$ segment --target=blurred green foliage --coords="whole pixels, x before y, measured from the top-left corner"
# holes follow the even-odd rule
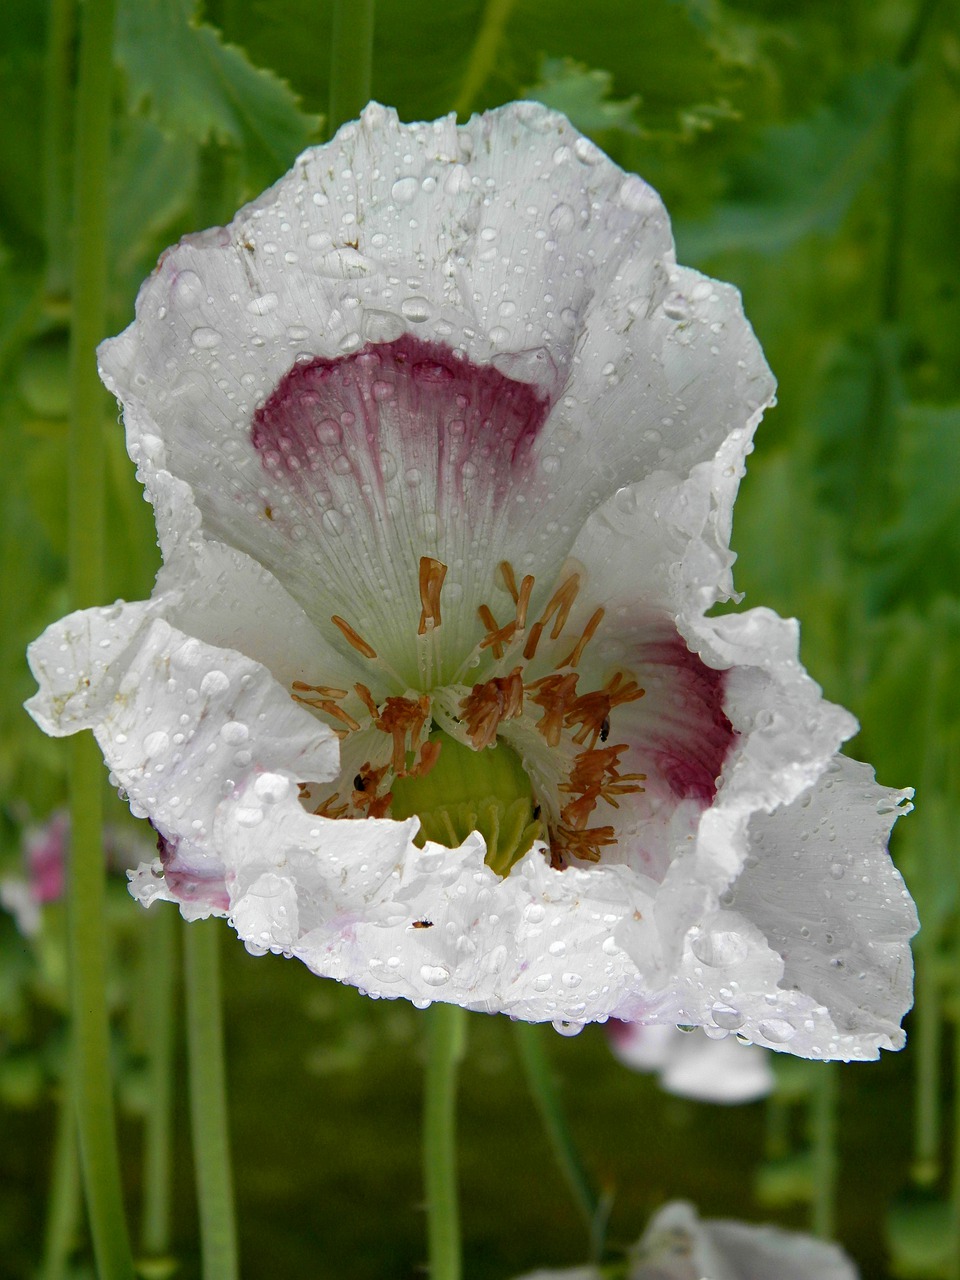
[[[939,1080],[942,1010],[956,1020],[956,852],[960,734],[960,25],[950,0],[596,0],[418,0],[380,0],[376,15],[373,92],[408,120],[481,109],[524,95],[560,108],[616,158],[660,189],[674,218],[679,259],[737,283],[780,385],[780,405],[763,426],[737,509],[738,584],[748,601],[801,617],[805,664],[864,724],[853,751],[875,761],[882,782],[918,785],[918,814],[898,830],[897,851],[927,925],[917,950],[930,1023],[913,1056],[841,1072],[840,1235],[871,1277],[889,1274],[877,1225],[883,1203],[907,1182],[912,1073]],[[229,967],[241,1219],[252,1274],[342,1275],[409,1275],[421,1254],[417,1200],[415,1013],[324,987],[294,966],[236,956]],[[0,638],[0,871],[17,865],[23,824],[63,801],[66,757],[19,709],[33,687],[22,656],[27,642],[64,610],[66,449],[70,136],[75,37],[71,0],[8,0],[0,72],[0,141],[0,521],[5,622]],[[111,232],[111,333],[130,321],[136,288],[165,246],[184,232],[228,217],[320,137],[329,79],[330,4],[323,0],[122,0],[118,28]],[[594,1035],[553,1046],[589,1165],[615,1188],[614,1238],[628,1241],[659,1197],[700,1196],[704,1210],[757,1218],[749,1172],[764,1154],[759,1110],[731,1114],[661,1099],[652,1083],[623,1075]],[[463,1118],[468,1245],[476,1278],[582,1258],[583,1239],[533,1122],[503,1030],[479,1020]],[[50,1153],[43,1140],[56,1072],[38,1070],[35,1054],[56,1054],[60,1029],[45,960],[1,922],[0,1050],[6,1050],[3,1096],[13,1125],[0,1177],[21,1187],[0,1212],[0,1271],[30,1275]],[[153,528],[112,416],[103,422],[108,448],[110,596],[146,595],[157,563]],[[919,1218],[941,1221],[944,1151],[935,1152],[922,1189],[902,1199],[892,1223],[896,1275],[942,1275],[914,1246]],[[758,1185],[774,1203],[804,1197],[795,1143],[764,1166]],[[190,1201],[180,1183],[176,1234],[187,1276],[196,1274]],[[522,1156],[503,1146],[502,1132],[524,1133]],[[128,1125],[128,1167],[135,1166],[136,1134]],[[781,1220],[803,1225],[796,1207]]]

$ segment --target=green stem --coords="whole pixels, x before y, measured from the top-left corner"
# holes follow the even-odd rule
[[[69,1084],[69,1064],[68,1077],[63,1082],[57,1122],[50,1191],[45,1228],[43,1261],[40,1273],[41,1280],[65,1280],[68,1260],[75,1239],[80,1209],[80,1196],[75,1103]]]
[[[70,394],[69,587],[74,609],[103,602],[103,426],[107,401],[97,375],[95,348],[105,329],[107,266],[107,223],[109,152],[113,79],[112,48],[115,8],[113,0],[87,0],[82,12],[76,118]],[[70,743],[71,832],[71,878],[68,925],[77,1110],[86,1203],[100,1280],[120,1280],[134,1275],[123,1207],[112,1095],[107,1006],[104,909],[105,875],[102,835],[102,762],[95,741],[84,733]]]
[[[936,958],[931,948],[918,946],[916,952],[916,1002],[914,1030],[915,1112],[914,1157],[910,1176],[919,1187],[930,1188],[939,1180],[941,1167],[942,1124],[940,1095],[941,1023],[940,993],[936,969]]]
[[[519,1021],[514,1026],[520,1056],[530,1092],[551,1145],[554,1157],[588,1229],[592,1261],[599,1261],[603,1253],[607,1218],[610,1205],[605,1197],[598,1196],[582,1161],[567,1122],[553,1070],[543,1048],[543,1030],[540,1026]]]
[[[457,1005],[436,1003],[424,1014],[427,1021],[427,1060],[423,1128],[423,1154],[428,1230],[429,1280],[461,1280],[461,1250],[457,1182],[456,1133],[456,1100],[458,1067],[465,1048],[465,1011]]]
[[[75,29],[75,0],[50,0],[46,55],[44,73],[44,127],[43,150],[44,216],[47,255],[46,286],[48,296],[57,299],[67,296],[70,280],[69,156],[72,52]]]
[[[190,1104],[195,1173],[199,1206],[203,1280],[237,1280],[239,1274],[227,1111],[219,953],[220,924],[215,918],[184,925],[185,987]]]
[[[145,935],[144,942],[151,968],[151,999],[148,1003],[147,1041],[149,1106],[145,1125],[141,1246],[146,1254],[164,1255],[170,1248],[170,1206],[173,1126],[172,1121],[174,1069],[177,944],[177,914],[174,908],[160,904],[144,915]]]
[[[335,0],[334,7],[331,54],[331,69],[328,132],[331,137],[343,123],[357,118],[371,98],[374,15],[374,0]]]
[[[837,1157],[838,1067],[833,1063],[825,1063],[818,1070],[817,1079],[810,1101],[810,1113],[814,1182],[814,1194],[811,1225],[814,1234],[823,1239],[834,1239],[836,1225]]]
[[[480,27],[470,55],[460,92],[454,105],[455,113],[461,117],[468,115],[479,92],[495,67],[499,54],[505,28],[517,0],[488,0]]]

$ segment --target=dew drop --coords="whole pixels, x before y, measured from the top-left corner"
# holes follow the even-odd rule
[[[796,1027],[788,1019],[770,1019],[760,1023],[758,1029],[761,1035],[771,1043],[777,1044],[788,1042],[796,1033]]]
[[[409,205],[414,201],[418,193],[419,185],[416,178],[408,176],[399,179],[394,182],[391,189],[391,193],[395,202],[400,205]]]
[[[711,1011],[713,1020],[717,1026],[728,1031],[736,1031],[743,1025],[745,1018],[738,1010],[731,1006],[720,1003],[715,1003]]]
[[[694,954],[702,963],[712,967],[725,967],[739,964],[746,958],[749,948],[742,936],[732,931],[718,930],[700,934],[691,940],[691,947]]]
[[[556,206],[550,214],[548,220],[551,230],[556,233],[565,234],[573,230],[577,221],[575,212],[569,204],[561,203]]]
[[[442,986],[449,980],[450,976],[449,970],[442,966],[423,965],[420,970],[420,974],[423,981],[427,984],[433,986]]]
[[[404,317],[412,323],[423,323],[430,319],[433,309],[429,300],[421,296],[412,296],[402,300],[400,310]]]
[[[282,802],[289,792],[290,782],[285,776],[275,773],[264,773],[259,776],[254,785],[254,791],[258,798],[270,804],[276,804]]]
[[[191,309],[199,304],[205,293],[203,283],[199,276],[192,270],[185,270],[176,276],[171,291],[173,303],[184,309]]]
[[[277,294],[272,291],[261,296],[252,299],[246,304],[246,309],[249,313],[262,316],[274,311],[278,305],[279,300]]]
[[[664,313],[668,318],[678,321],[688,320],[692,313],[691,304],[685,296],[679,293],[671,293],[662,304]]]
[[[317,425],[317,436],[321,444],[328,445],[335,445],[340,443],[342,439],[342,430],[340,424],[332,419],[324,419]]]
[[[230,686],[230,680],[224,672],[214,669],[205,674],[200,685],[201,696],[212,697],[223,694]]]
[[[169,736],[164,730],[157,730],[147,735],[143,742],[143,749],[144,755],[148,758],[153,758],[163,753],[169,744]]]
[[[578,1035],[582,1032],[584,1024],[560,1019],[555,1019],[552,1024],[555,1031],[559,1034],[566,1037],[573,1037]]]
[[[594,166],[600,163],[603,158],[603,154],[593,142],[584,137],[579,137],[574,144],[574,152],[578,160],[585,165]]]
[[[211,349],[216,347],[222,342],[222,335],[218,330],[208,327],[200,327],[192,331],[191,338],[193,345],[199,349]]]

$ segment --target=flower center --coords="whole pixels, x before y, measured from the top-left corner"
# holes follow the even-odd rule
[[[428,673],[441,667],[431,656],[442,631],[441,595],[448,566],[424,556],[419,565],[420,618],[416,638],[424,687],[376,700],[368,684],[357,682],[351,690],[294,682],[293,697],[324,716],[341,740],[342,776],[335,789],[302,785],[302,798],[312,811],[328,818],[421,818],[420,838],[457,848],[472,831],[480,831],[487,844],[486,863],[504,876],[538,838],[548,846],[551,865],[560,869],[573,860],[599,862],[602,849],[617,842],[613,825],[592,825],[596,809],[619,808],[619,798],[643,790],[644,774],[623,772],[621,759],[629,744],[607,745],[616,708],[644,697],[644,691],[628,673],[616,670],[600,688],[582,689],[579,665],[605,614],[596,608],[575,637],[564,634],[581,585],[578,573],[562,580],[535,621],[528,618],[535,582],[531,574],[518,583],[510,563],[500,564],[501,582],[513,601],[513,616],[501,624],[486,603],[476,611],[484,633],[452,682],[432,686]],[[347,620],[334,614],[331,621],[354,651],[377,672],[371,684],[402,684],[373,647]]]
[[[546,835],[529,778],[517,754],[503,742],[480,752],[467,746],[439,730],[429,737],[441,749],[429,773],[396,778],[392,788],[391,816],[398,821],[416,814],[422,825],[416,843],[421,846],[428,840],[456,849],[473,831],[478,831],[487,843],[486,863],[497,873],[504,876],[536,840]]]

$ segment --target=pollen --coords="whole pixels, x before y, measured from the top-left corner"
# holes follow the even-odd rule
[[[481,750],[494,743],[501,722],[522,715],[524,689],[522,675],[522,668],[518,666],[507,677],[496,677],[475,686],[471,692],[460,704],[468,734],[475,750]]]
[[[414,754],[419,748],[421,735],[430,718],[431,706],[428,695],[422,695],[415,701],[406,697],[387,697],[375,722],[375,727],[390,735],[393,740],[391,766],[396,776],[405,776],[408,772],[406,759],[408,751]]]

